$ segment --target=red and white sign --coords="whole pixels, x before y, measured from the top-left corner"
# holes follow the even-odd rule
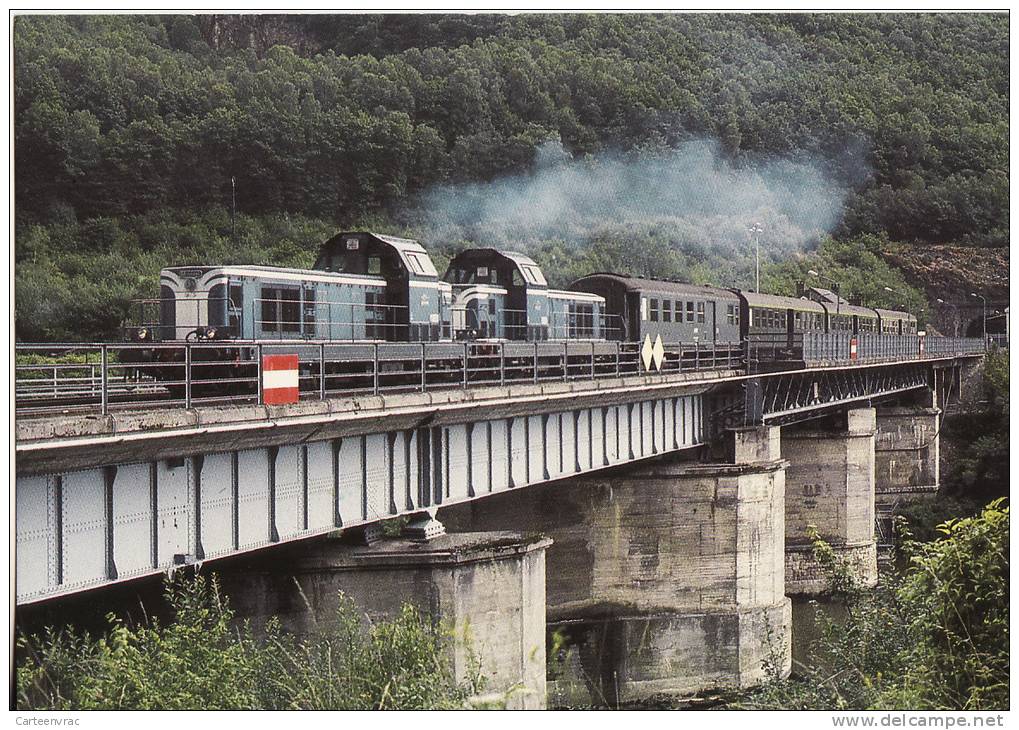
[[[853,360],[857,359],[858,351],[858,342],[856,337],[850,338],[850,344],[849,357]]]
[[[267,405],[278,405],[296,403],[299,399],[299,358],[297,354],[263,356],[262,369],[262,381],[263,403]]]

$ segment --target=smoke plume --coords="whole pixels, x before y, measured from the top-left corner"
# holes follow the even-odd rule
[[[613,154],[574,160],[558,141],[549,141],[537,148],[533,170],[488,182],[442,186],[428,191],[421,200],[418,222],[424,222],[430,241],[454,241],[526,251],[549,239],[580,247],[595,241],[612,242],[624,248],[634,239],[653,237],[689,266],[695,263],[717,263],[731,269],[730,277],[741,277],[752,254],[750,227],[759,224],[762,258],[780,259],[808,248],[838,223],[847,191],[826,174],[821,164],[800,159],[772,158],[736,165],[725,158],[714,141],[697,140],[653,156]]]

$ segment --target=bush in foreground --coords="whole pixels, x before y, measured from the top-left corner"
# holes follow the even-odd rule
[[[294,638],[271,621],[265,636],[257,639],[246,625],[238,624],[216,581],[199,577],[168,580],[166,594],[175,618],[164,626],[155,620],[133,629],[110,614],[107,634],[96,638],[72,629],[48,630],[40,636],[18,638],[17,701],[18,709],[88,710],[139,709],[180,710],[273,709],[449,709],[463,707],[483,684],[477,671],[464,683],[455,678],[446,646],[451,637],[425,622],[415,609],[407,604],[393,620],[365,623],[349,600],[343,599],[336,615],[336,629],[305,639]]]
[[[836,621],[818,606],[817,617],[821,637],[813,644],[811,665],[797,670],[796,677],[785,680],[776,678],[733,705],[742,709],[896,710],[989,710],[1009,708],[1009,594],[1008,590],[1009,510],[1002,500],[995,500],[977,516],[945,522],[938,527],[939,540],[918,544],[907,533],[904,544],[909,563],[902,577],[889,579],[871,591],[858,586],[847,567],[825,542],[814,535],[815,554],[828,575],[831,594],[846,604],[845,621]]]

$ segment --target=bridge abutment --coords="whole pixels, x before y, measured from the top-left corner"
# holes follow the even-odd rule
[[[875,409],[858,408],[847,411],[845,423],[835,431],[786,427],[782,435],[783,456],[789,461],[786,477],[785,547],[786,551],[786,594],[805,595],[820,593],[826,589],[826,579],[814,557],[807,527],[813,526],[819,534],[849,566],[855,578],[863,585],[872,586],[877,583],[877,548],[875,538]]]
[[[335,539],[320,540],[304,548],[292,550],[275,567],[238,571],[224,576],[224,585],[239,616],[259,625],[276,615],[285,629],[303,636],[335,627],[341,592],[371,620],[398,616],[404,603],[414,605],[423,617],[444,632],[453,671],[461,681],[477,670],[487,679],[482,692],[514,709],[544,709],[546,702],[545,617],[545,552],[551,541],[539,536],[526,537],[508,532],[445,534],[425,542],[401,538],[384,538],[369,545],[349,545]]]
[[[570,479],[510,496],[502,495],[444,511],[442,519],[478,527],[511,523],[515,529],[540,531],[554,538],[548,555],[547,608],[550,634],[562,636],[564,649],[551,659],[551,703],[561,705],[616,705],[643,701],[658,695],[692,695],[716,689],[745,687],[764,681],[769,666],[789,672],[791,608],[784,591],[784,463],[779,456],[779,428],[738,430],[729,451],[733,463],[699,463],[667,457],[590,477]]]

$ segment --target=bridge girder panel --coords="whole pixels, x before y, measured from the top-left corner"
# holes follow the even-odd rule
[[[576,407],[539,415],[497,416],[464,423],[432,424],[240,450],[218,442],[212,452],[17,477],[17,603],[29,603],[173,569],[179,565],[215,559],[448,504],[700,446],[708,440],[703,393],[641,400],[630,403]]]

